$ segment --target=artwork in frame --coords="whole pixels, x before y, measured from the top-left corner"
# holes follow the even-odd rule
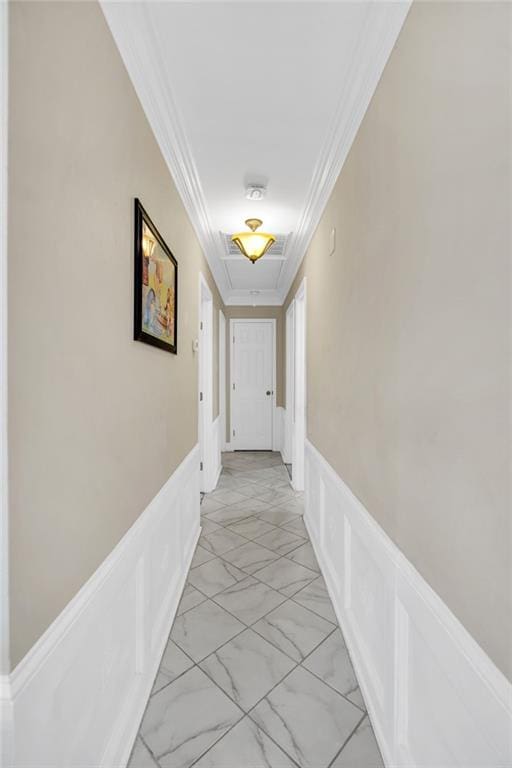
[[[178,263],[139,200],[135,198],[135,292],[134,315],[134,338],[172,353],[177,354],[177,313],[178,291]]]

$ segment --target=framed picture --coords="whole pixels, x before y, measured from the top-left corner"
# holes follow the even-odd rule
[[[177,313],[178,291],[178,263],[138,199],[135,199],[135,290],[134,313],[134,339],[150,344],[172,353],[177,354]]]

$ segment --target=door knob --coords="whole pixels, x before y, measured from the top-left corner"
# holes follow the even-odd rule
[[[273,392],[269,390],[267,390],[266,393],[267,396],[271,395],[272,393],[273,395]]]

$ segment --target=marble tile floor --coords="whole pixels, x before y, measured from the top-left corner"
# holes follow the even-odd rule
[[[302,519],[303,499],[290,485],[288,473],[279,454],[271,452],[223,453],[223,470],[216,490],[203,498],[201,505],[202,531],[172,629],[127,768],[354,768],[380,768],[384,767],[344,641]]]

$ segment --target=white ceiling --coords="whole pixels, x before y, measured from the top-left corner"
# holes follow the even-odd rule
[[[228,304],[282,304],[302,259],[409,8],[409,2],[244,2],[207,2],[102,2],[103,9],[123,59],[198,235],[224,301]],[[245,229],[243,221],[250,216],[262,218],[264,230],[288,236],[283,258],[272,257],[272,250],[253,266],[243,257],[228,257],[223,234]],[[244,188],[249,182],[266,183],[268,193],[263,201],[252,202],[245,199]]]

